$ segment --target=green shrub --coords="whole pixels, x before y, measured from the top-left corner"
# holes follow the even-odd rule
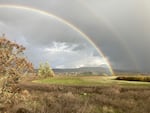
[[[50,64],[46,63],[44,64],[40,64],[40,66],[38,72],[38,76],[45,78],[48,77],[53,77],[55,75],[53,71],[49,65]]]

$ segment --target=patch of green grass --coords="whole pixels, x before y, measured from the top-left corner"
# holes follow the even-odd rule
[[[94,86],[98,86],[102,85],[104,86],[111,85],[115,85],[130,86],[150,86],[150,83],[148,82],[131,81],[125,81],[119,80],[115,80],[116,78],[116,76],[108,76],[110,77],[106,76],[79,76],[73,77],[63,76],[65,77],[60,76],[62,77],[57,77],[42,79],[33,81],[33,82],[47,84],[52,84],[67,85],[83,85]]]
[[[100,83],[97,81],[92,81],[84,79],[84,77],[55,77],[51,78],[44,79],[33,81],[34,82],[43,83],[50,84],[54,84],[69,85],[94,85]]]

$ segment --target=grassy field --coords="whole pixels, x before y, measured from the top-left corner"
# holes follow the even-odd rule
[[[40,101],[40,105],[44,105],[45,107],[45,111],[50,111],[46,113],[48,113],[52,112],[67,113],[149,113],[150,111],[149,107],[150,99],[149,97],[150,93],[150,82],[129,81],[117,80],[116,81],[117,76],[64,76],[62,77],[58,76],[60,77],[55,77],[51,78],[41,79],[33,81],[35,85],[32,89],[37,88],[39,92],[35,91],[32,91],[31,94],[34,95],[36,94],[38,98],[38,104]],[[36,112],[40,110],[40,106],[39,108],[36,108]],[[44,94],[43,91],[47,91]]]
[[[126,81],[120,80],[116,80],[117,76],[79,76],[71,77],[65,76],[63,77],[59,77],[49,78],[37,80],[36,80],[32,82],[38,83],[49,84],[53,84],[68,85],[81,85],[96,86],[101,86],[106,85],[106,86],[110,85],[114,85],[129,86],[150,86],[150,82],[133,81]]]

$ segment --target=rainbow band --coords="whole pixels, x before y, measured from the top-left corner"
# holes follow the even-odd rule
[[[106,59],[104,55],[101,51],[93,42],[90,38],[91,37],[89,37],[83,32],[78,28],[72,24],[65,20],[51,13],[41,10],[25,6],[20,6],[12,5],[2,4],[4,5],[0,5],[0,8],[10,8],[17,9],[26,10],[34,12],[39,13],[42,15],[48,16],[64,24],[77,32],[84,38],[96,49],[100,56],[102,56],[104,60],[107,64],[106,65],[108,66],[109,70],[112,75],[114,74],[113,70],[108,60],[109,59]]]
[[[81,4],[85,6],[88,10],[89,11],[94,15],[94,17],[98,18],[97,19],[97,23],[99,21],[101,21],[105,24],[107,28],[109,28],[110,31],[114,34],[116,39],[119,40],[119,41],[126,51],[130,57],[133,62],[134,65],[136,70],[140,70],[141,69],[140,65],[137,60],[136,57],[131,50],[128,45],[126,41],[124,40],[123,39],[121,35],[112,23],[106,18],[104,17],[106,16],[101,15],[97,15],[92,8],[87,5],[86,2],[82,1],[79,1]]]

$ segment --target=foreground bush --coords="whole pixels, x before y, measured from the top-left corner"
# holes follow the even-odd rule
[[[0,81],[1,82],[0,89],[0,109],[7,109],[10,107],[11,107],[16,104],[16,103],[20,89],[17,86],[18,83],[22,76],[28,73],[33,71],[33,67],[31,63],[23,56],[23,53],[25,49],[23,46],[9,40],[4,37],[0,37],[0,75],[3,76]]]

